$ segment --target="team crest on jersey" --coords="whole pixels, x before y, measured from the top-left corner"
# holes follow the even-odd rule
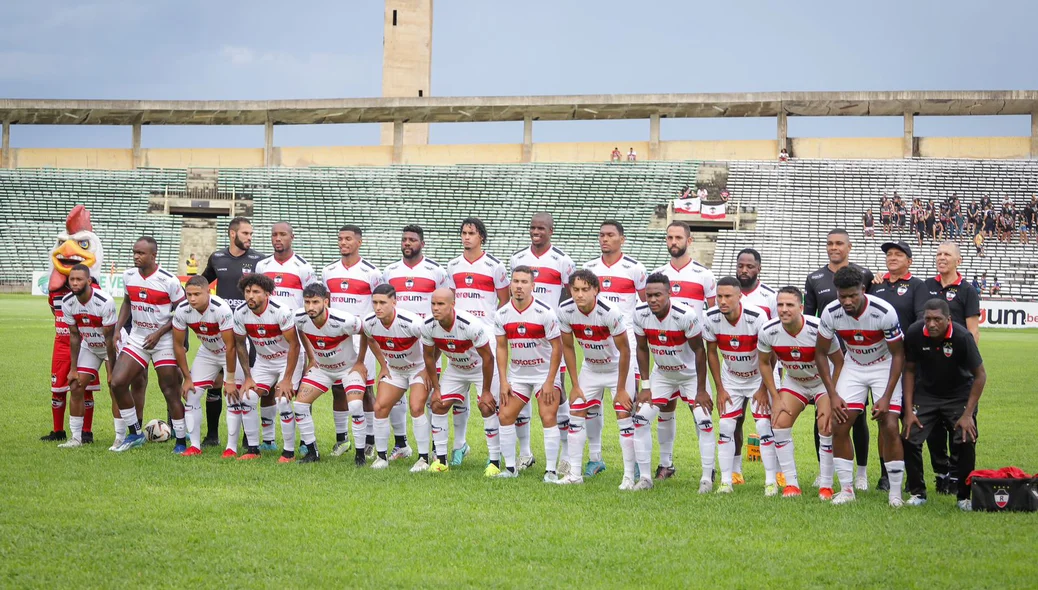
[[[56,385],[57,383],[57,375],[52,373],[51,380],[52,385]]]
[[[318,339],[317,338],[316,343],[317,348],[324,349],[326,348],[327,344],[325,340],[323,339]]]
[[[666,333],[662,332],[660,332],[658,336],[659,341],[662,343],[666,343],[667,341],[667,337]]]
[[[395,344],[392,338],[386,340],[386,347],[390,349],[394,349],[396,345]]]
[[[675,282],[671,284],[671,290],[672,294],[679,294],[681,290],[681,287],[679,283]]]
[[[897,293],[899,296],[903,296],[908,290],[908,285],[904,284],[900,284],[897,289]]]
[[[346,292],[349,288],[349,279],[345,278],[340,280],[340,289]]]
[[[282,283],[283,279],[283,275],[279,273],[274,277],[274,281],[275,285],[279,285]]]
[[[865,338],[863,333],[859,331],[855,333],[853,337],[854,341],[860,343],[864,342]]]
[[[147,299],[147,292],[142,289],[138,291],[138,296],[141,301],[146,301]]]
[[[1007,488],[996,488],[994,496],[995,503],[998,508],[1005,508],[1009,501],[1010,495]]]
[[[945,342],[942,349],[945,356],[950,358],[953,353],[953,346],[951,342]]]
[[[790,351],[790,355],[794,360],[798,361],[802,358],[802,354],[799,348],[794,348]]]
[[[540,271],[539,268],[534,268],[533,271],[533,278],[536,279],[537,279],[538,276]]]
[[[252,268],[243,266],[241,270],[242,276],[253,273],[252,272]]]
[[[466,275],[465,279],[464,279],[466,286],[470,286],[474,283],[474,279],[473,275],[469,274],[470,275]]]
[[[415,283],[413,278],[409,277],[408,276],[405,280],[405,288],[409,289],[409,290],[413,288]]]
[[[527,332],[527,328],[526,328],[525,324],[519,324],[517,328],[517,333],[521,336],[525,336]]]
[[[611,279],[609,278],[605,278],[601,280],[602,287],[604,290],[608,290],[611,286]]]
[[[730,340],[730,344],[732,348],[738,348],[740,345],[740,340],[738,336],[732,336]]]
[[[584,335],[590,338],[593,334],[594,333],[591,327],[589,326],[584,328]]]
[[[263,326],[258,326],[257,329],[257,334],[262,337],[266,335],[266,328]]]
[[[456,345],[454,341],[448,341],[446,346],[449,351],[455,351],[456,349]]]
[[[198,326],[198,333],[203,335],[207,335],[209,331],[208,325],[202,324]]]
[[[955,297],[957,293],[957,290],[948,290],[945,295],[948,302],[952,301]]]

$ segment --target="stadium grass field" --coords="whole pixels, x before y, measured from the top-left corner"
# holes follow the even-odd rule
[[[581,486],[559,487],[540,483],[543,456],[539,425],[533,424],[533,443],[539,465],[515,481],[485,480],[481,421],[475,416],[467,434],[473,451],[463,466],[443,475],[410,474],[402,463],[382,472],[353,467],[351,453],[337,460],[327,455],[319,465],[278,465],[274,453],[248,464],[221,460],[216,450],[194,459],[173,456],[170,444],[152,444],[121,456],[107,451],[113,435],[107,394],[98,399],[94,429],[98,443],[70,452],[36,440],[50,428],[48,379],[53,326],[44,298],[2,296],[0,330],[8,347],[0,365],[3,468],[0,486],[0,587],[109,587],[131,585],[191,587],[343,587],[530,587],[565,582],[578,586],[652,585],[656,586],[809,587],[848,585],[871,587],[1031,586],[1035,581],[1038,519],[1035,515],[959,513],[952,498],[931,493],[930,503],[920,508],[888,509],[885,493],[869,491],[851,506],[835,507],[818,501],[810,485],[817,473],[808,419],[797,424],[795,443],[805,497],[796,500],[762,497],[763,471],[759,463],[745,462],[746,484],[727,497],[697,495],[698,457],[688,411],[678,412],[677,477],[644,494],[617,491],[622,469],[614,419],[607,416],[604,447],[608,471]],[[984,331],[981,348],[991,377],[980,407],[978,465],[984,469],[1014,465],[1038,472],[1038,456],[1034,452],[1034,359],[1038,353],[1038,337],[1032,332]],[[314,405],[319,441],[328,452],[333,435],[329,395]],[[145,419],[167,415],[153,378]],[[872,444],[869,480],[876,482],[879,463]]]

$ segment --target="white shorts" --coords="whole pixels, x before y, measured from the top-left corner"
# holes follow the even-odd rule
[[[824,386],[820,381],[815,387],[806,386],[800,382],[787,376],[781,381],[780,392],[786,392],[790,394],[806,406],[815,402],[815,400],[828,394]]]
[[[482,393],[483,383],[482,370],[478,368],[474,371],[458,371],[448,364],[439,379],[441,402],[464,402],[472,387],[477,388],[477,396]],[[493,374],[490,389],[495,401],[499,401],[500,385],[496,369]]]
[[[367,374],[365,386],[369,387],[373,387],[375,383],[375,379],[377,375],[377,363],[374,354],[369,350],[366,351],[364,364]],[[359,356],[360,351],[360,342],[361,336],[357,334],[352,337],[355,350]]]
[[[196,388],[211,388],[215,385],[217,377],[222,374],[226,377],[227,373],[225,359],[224,355],[217,355],[209,352],[203,348],[197,354],[191,366],[191,374],[192,380]],[[235,376],[235,382],[240,385],[244,380],[244,373],[240,369]]]
[[[730,400],[726,408],[719,408],[719,415],[721,419],[730,418],[737,419],[743,415],[746,402],[750,399],[753,418],[766,418],[770,419],[770,414],[767,414],[758,412],[757,404],[752,401],[753,396],[760,388],[759,384],[756,386],[725,386],[726,391],[729,393]]]
[[[146,369],[151,363],[155,368],[168,367],[177,367],[172,344],[172,339],[162,338],[157,346],[150,350],[144,349],[143,338],[137,338],[132,333],[126,341],[121,353],[128,355]]]
[[[588,410],[596,406],[600,407],[603,403],[605,390],[608,389],[615,397],[615,393],[618,379],[618,371],[606,372],[598,372],[585,369],[579,372],[578,383],[584,394],[584,402],[571,403],[570,408],[577,411]],[[628,371],[627,380],[625,384],[625,388],[632,401],[635,394],[635,377],[632,371]],[[617,406],[614,402],[614,409],[618,411],[628,411],[623,408]]]
[[[358,373],[351,370],[344,372],[333,372],[327,371],[314,365],[306,374],[302,379],[302,384],[310,386],[318,390],[323,393],[328,391],[333,385],[342,385],[346,394],[364,394],[365,390],[365,385],[364,378]]]
[[[541,392],[543,381],[534,383],[532,382],[511,382],[512,393],[521,400],[524,404],[528,404],[531,399],[539,397]],[[554,388],[561,394],[562,390],[561,381],[561,374],[557,374],[554,384]]]
[[[100,390],[99,371],[100,367],[105,363],[106,355],[106,351],[102,350],[96,352],[88,346],[82,345],[77,360],[77,372],[84,374],[91,375],[92,379],[86,390],[92,392]]]
[[[852,360],[845,363],[836,386],[836,390],[839,396],[847,403],[848,409],[853,410],[864,411],[868,393],[871,389],[873,405],[885,392],[892,361],[887,361],[866,366],[856,364]],[[902,389],[901,379],[897,379],[890,401],[889,412],[901,413]]]
[[[672,376],[661,371],[653,370],[649,378],[653,404],[667,404],[676,399],[681,399],[690,405],[694,405],[697,393],[697,376],[685,377],[676,374]]]
[[[275,364],[266,362],[258,357],[254,367],[250,370],[258,391],[262,395],[269,393],[284,377],[287,361]],[[303,362],[301,358],[297,365],[292,381],[294,390],[298,390],[302,375]]]
[[[402,390],[408,390],[415,385],[425,385],[424,372],[420,370],[410,373],[402,373],[391,370],[390,378],[383,377],[381,381]]]

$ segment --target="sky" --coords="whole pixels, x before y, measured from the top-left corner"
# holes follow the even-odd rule
[[[745,0],[736,2],[666,2],[526,0],[518,3],[477,0],[435,0],[431,96],[452,96],[804,91],[937,90],[1038,90],[1038,38],[1031,28],[1038,19],[1038,2],[1023,0],[985,2],[953,0],[838,2]],[[5,0],[0,29],[0,98],[189,99],[283,99],[373,97],[380,96],[384,2],[373,0],[291,2],[177,0]],[[130,147],[130,127],[68,126],[13,126],[11,147]],[[158,127],[143,128],[142,147],[263,147],[262,127]],[[649,121],[538,122],[534,126],[534,142],[648,141]],[[660,139],[774,139],[776,130],[774,118],[665,120]],[[1021,136],[1030,134],[1029,117],[916,117],[917,136]],[[901,137],[902,118],[789,118],[790,137]],[[378,125],[276,126],[275,146],[374,145],[379,142]],[[432,125],[430,143],[521,143],[522,122]]]

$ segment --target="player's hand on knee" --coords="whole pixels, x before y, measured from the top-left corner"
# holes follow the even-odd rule
[[[923,426],[914,411],[908,410],[903,419],[902,435],[905,440],[910,438],[912,426],[915,426],[922,430]]]
[[[151,350],[155,348],[161,339],[161,335],[157,332],[153,332],[146,337],[143,344],[144,348],[148,350]]]
[[[871,413],[873,419],[878,421],[882,419],[886,414],[889,411],[890,403],[889,399],[884,397],[874,403]]]
[[[848,420],[848,406],[845,400],[838,396],[832,396],[831,403],[831,414],[832,416],[838,424],[842,424]]]
[[[233,382],[229,383],[225,380],[223,389],[225,395],[229,402],[240,403],[241,398],[240,393],[236,386]]]
[[[977,430],[975,422],[972,416],[965,413],[956,423],[953,430],[961,430],[962,434],[962,441],[965,442],[975,443],[977,440]]]
[[[500,407],[507,407],[510,401],[513,394],[511,385],[506,381],[502,381],[500,385]]]
[[[772,414],[772,404],[769,396],[766,390],[761,389],[754,394],[753,398],[759,412],[763,414]]]
[[[556,390],[555,392],[554,382],[550,381],[546,381],[541,388],[541,395],[540,399],[546,404],[551,405],[557,403]]]
[[[252,377],[247,377],[240,388],[242,392],[255,392],[257,388],[257,384]]]
[[[728,406],[731,402],[731,398],[730,395],[722,385],[718,389],[716,397],[716,404],[718,408],[718,411],[723,413]]]
[[[579,385],[574,384],[570,392],[569,398],[569,402],[571,406],[578,403],[584,402],[585,400],[583,392]]]
[[[181,389],[181,394],[182,398],[186,401],[189,395],[194,389],[194,384],[190,377],[185,377]]]
[[[625,388],[617,388],[614,397],[614,407],[619,406],[625,409],[627,412],[631,412],[633,408],[633,403],[628,393]]]
[[[695,401],[697,405],[703,408],[708,415],[712,414],[714,408],[714,404],[708,392],[704,389],[698,392]],[[719,405],[719,408],[724,407]]]
[[[69,371],[67,378],[67,382],[71,384],[78,381],[78,369],[74,368]]]

